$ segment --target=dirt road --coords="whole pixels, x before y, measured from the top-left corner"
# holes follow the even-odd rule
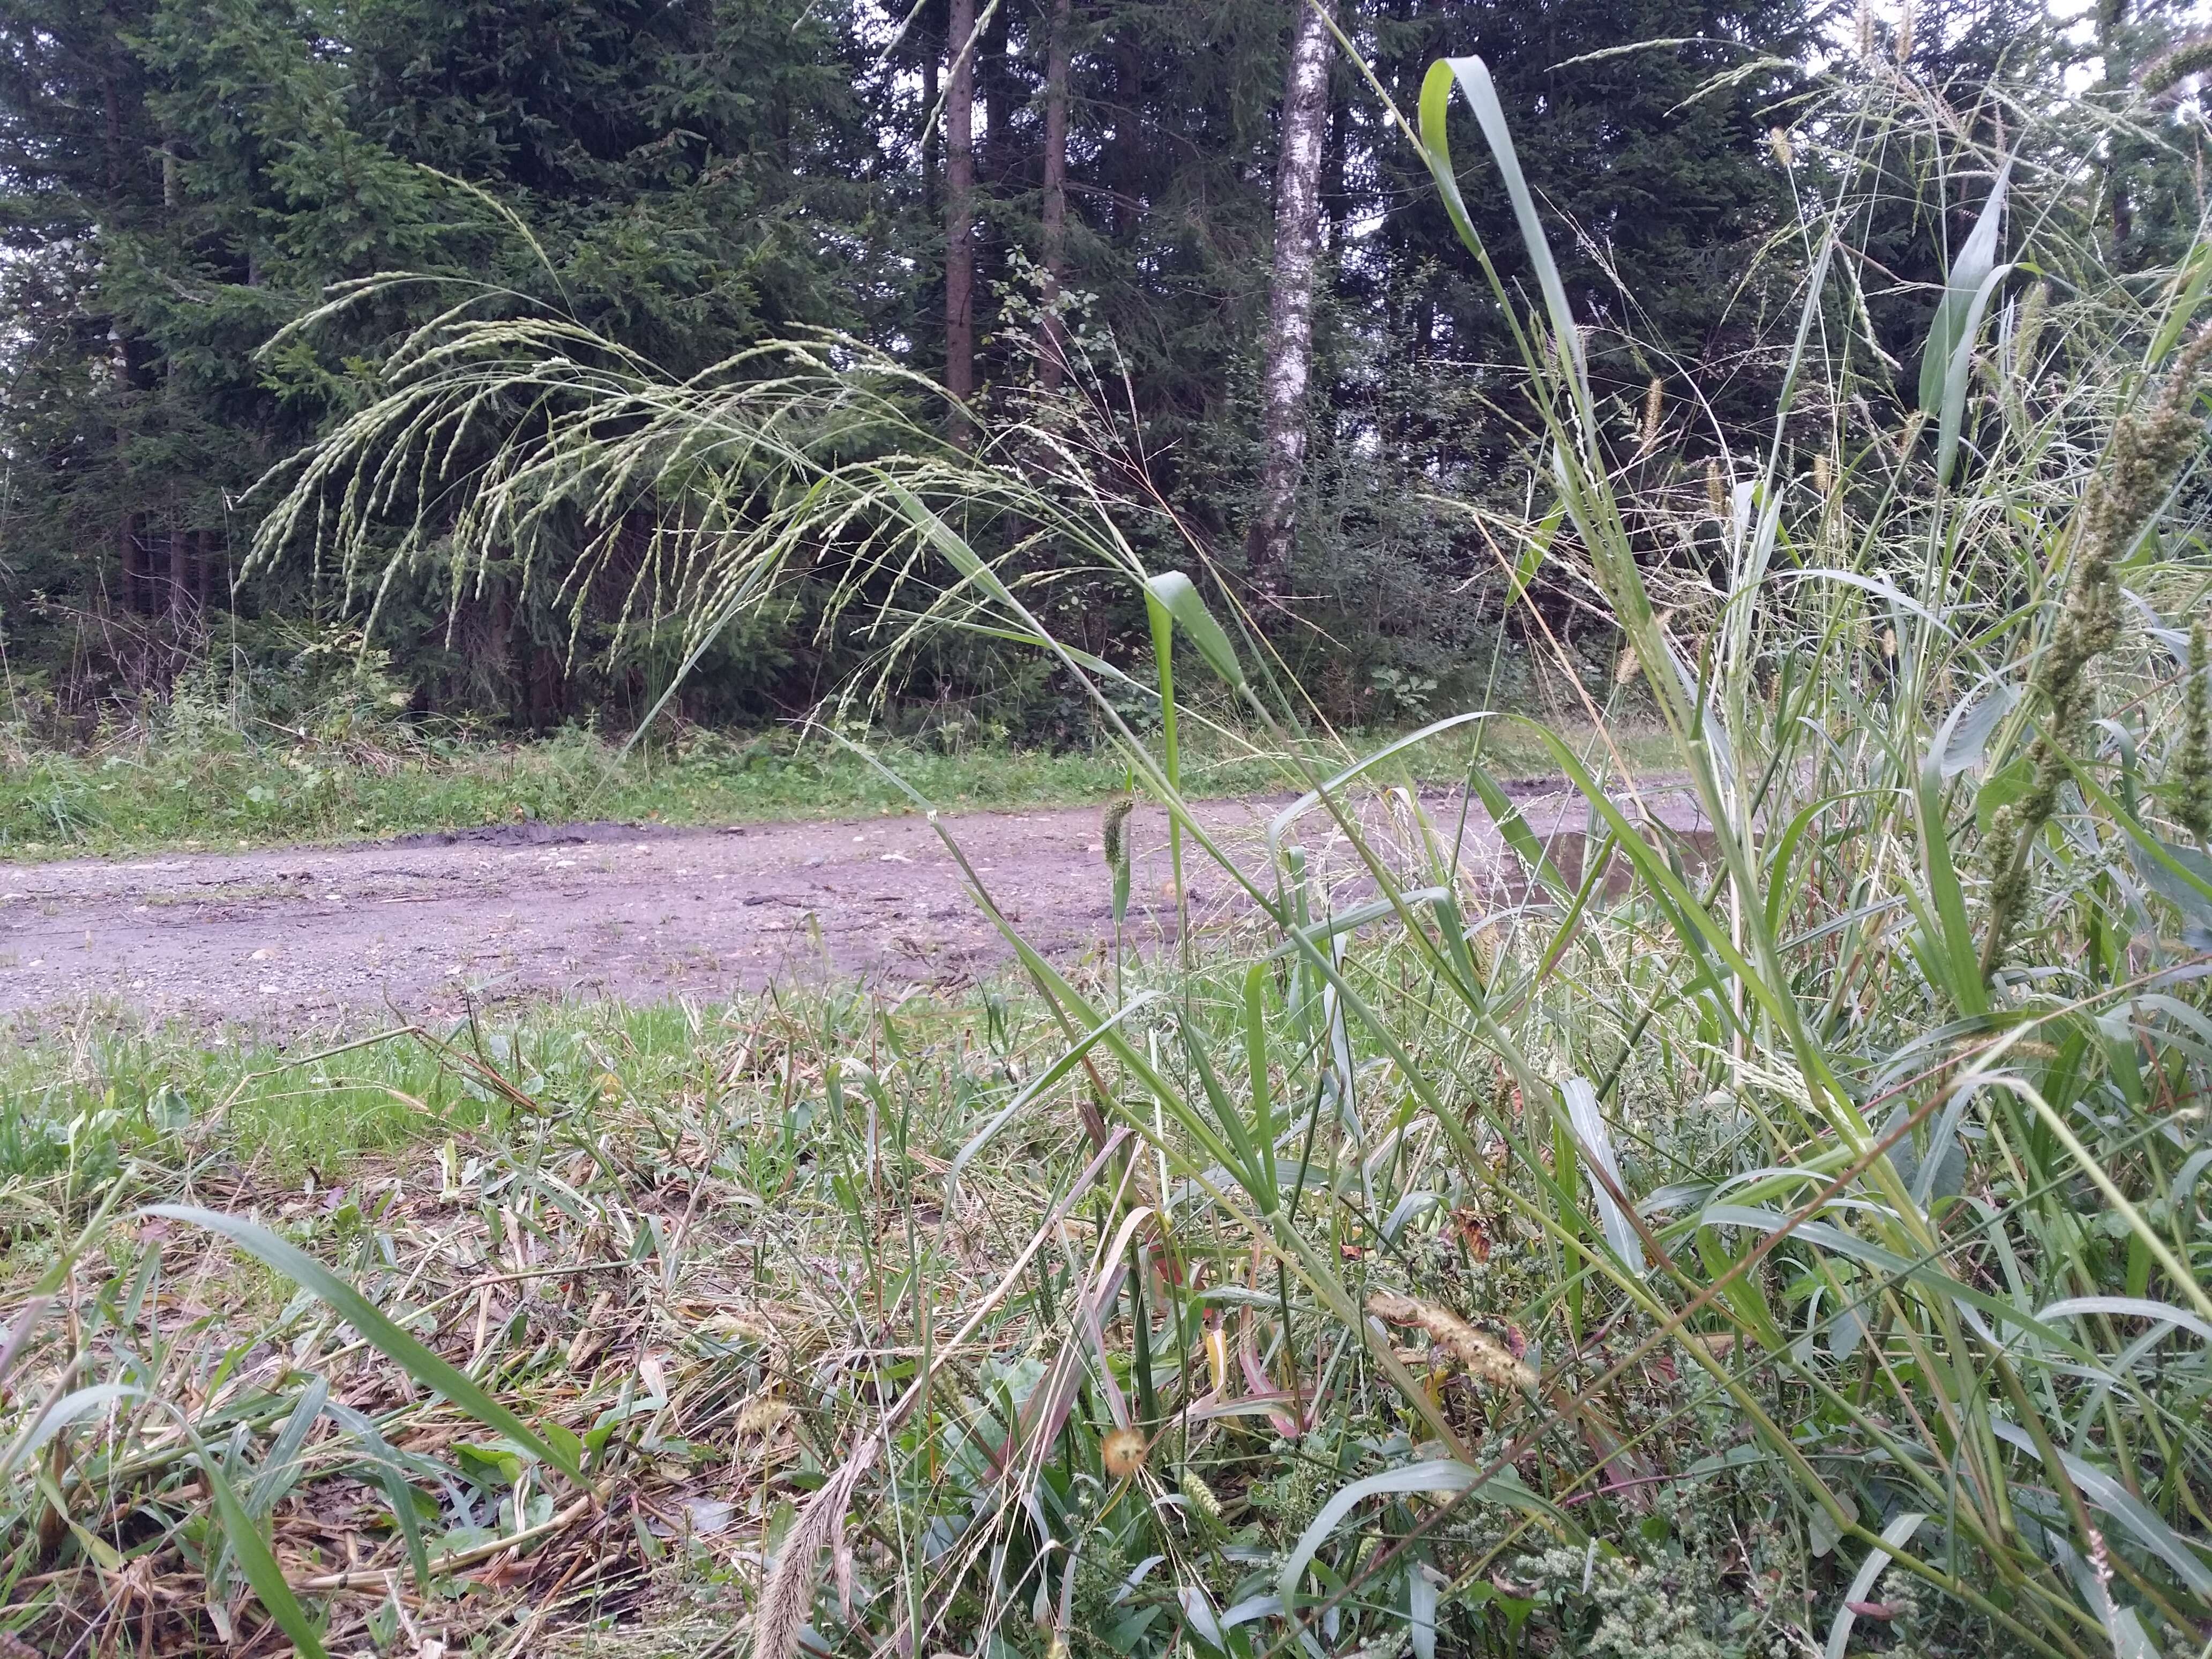
[[[287,1035],[458,1012],[464,1003],[546,996],[712,999],[811,973],[856,973],[888,985],[956,982],[994,969],[1010,954],[968,891],[958,866],[925,819],[909,817],[697,830],[618,824],[501,826],[364,845],[0,867],[0,1018],[41,1027],[91,1012]],[[1110,894],[1096,809],[962,815],[944,821],[1000,905],[1042,949],[1078,957],[1111,936]],[[1164,813],[1147,806],[1135,813],[1131,932],[1140,944],[1172,937]],[[1265,816],[1280,803],[1209,804],[1202,821],[1257,868]],[[1582,804],[1532,785],[1517,792],[1538,831],[1581,830]],[[1218,922],[1232,913],[1234,886],[1215,871],[1194,866],[1195,923]],[[1468,821],[1463,859],[1478,871],[1498,860],[1497,834],[1479,812]],[[1325,820],[1308,820],[1303,839],[1323,848]],[[1680,803],[1660,815],[1688,822]]]

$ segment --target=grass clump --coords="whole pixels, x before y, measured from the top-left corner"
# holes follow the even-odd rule
[[[1275,1298],[1236,1236],[1200,1222],[1170,1177],[1174,1234],[1117,1259],[1129,1206],[1157,1180],[1144,1158],[1102,1160],[1073,1112],[1013,1117],[1063,1048],[1046,1002],[1011,986],[889,1006],[848,993],[698,1008],[547,1010],[512,1024],[392,1035],[332,1054],[209,1054],[184,1041],[82,1039],[23,1055],[5,1096],[11,1126],[48,1128],[67,1155],[8,1167],[10,1290],[46,1295],[11,1363],[12,1431],[50,1425],[39,1480],[15,1492],[9,1628],[45,1646],[118,1639],[149,1655],[255,1638],[258,1592],[201,1526],[208,1468],[161,1402],[179,1401],[260,1525],[325,1648],[429,1638],[483,1651],[628,1652],[738,1644],[763,1606],[778,1550],[848,1449],[926,1373],[932,1391],[885,1449],[890,1489],[843,1522],[857,1618],[892,1615],[901,1574],[937,1559],[939,1637],[1014,1615],[974,1571],[976,1523],[1008,1518],[1024,1468],[1083,1544],[1062,1592],[1070,1651],[1107,1653],[1170,1634],[1195,1582],[1224,1618],[1256,1593],[1341,1486],[1416,1455],[1409,1423],[1336,1342],[1299,1354],[1255,1318]],[[1454,1518],[1430,1548],[1495,1553],[1498,1617],[1519,1627],[1704,1628],[1698,1587],[1729,1572],[1707,1513],[1673,1506],[1650,1572],[1607,1555],[1594,1587],[1494,1519]],[[157,1204],[215,1207],[337,1269],[398,1326],[506,1402],[551,1445],[580,1445],[592,1498],[420,1382],[292,1280]],[[1536,1273],[1468,1255],[1467,1217],[1380,1238],[1352,1215],[1326,1223],[1345,1253],[1395,1249],[1426,1288],[1524,1315]],[[1447,1340],[1425,1360],[1449,1414],[1468,1429],[1528,1413]],[[1426,1149],[1385,1159],[1384,1196],[1449,1174]],[[404,1098],[402,1135],[358,1107],[382,1094]],[[1164,1543],[1179,1564],[1174,1584],[1137,1571]],[[1353,1178],[1340,1125],[1330,1187]],[[1434,1502],[1410,1493],[1395,1513],[1433,1517]],[[1379,1099],[1358,1136],[1389,1133]],[[37,1522],[60,1493],[61,1532]]]

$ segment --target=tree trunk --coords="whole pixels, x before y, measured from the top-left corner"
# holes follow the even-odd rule
[[[191,551],[196,532],[171,528],[168,537],[168,611],[173,629],[181,635],[191,607]]]
[[[1264,595],[1277,596],[1288,591],[1297,494],[1305,450],[1305,400],[1309,379],[1319,222],[1319,185],[1329,82],[1330,38],[1325,18],[1313,0],[1297,0],[1297,9],[1281,116],[1276,191],[1273,259],[1262,372],[1262,460],[1259,502],[1248,537],[1248,564],[1253,585]]]
[[[1150,168],[1149,125],[1142,120],[1126,122],[1115,122],[1115,142],[1110,152],[1116,164],[1108,174],[1105,195],[1113,236],[1126,247],[1135,238],[1140,218],[1139,197]],[[1113,51],[1115,95],[1124,110],[1144,108],[1144,60],[1132,35],[1123,35]]]
[[[1320,215],[1326,229],[1326,246],[1332,263],[1341,258],[1343,249],[1343,238],[1352,200],[1346,188],[1347,151],[1349,142],[1350,106],[1347,100],[1340,96],[1331,100],[1324,114],[1322,156],[1319,189]]]
[[[127,343],[112,325],[108,335],[110,376],[117,406],[116,456],[118,463],[116,488],[127,495],[127,465],[123,462],[129,439],[128,423],[131,410],[131,379]],[[135,614],[141,609],[140,590],[144,562],[139,532],[140,516],[126,507],[121,516],[118,538],[124,608]],[[109,114],[111,129],[116,124],[111,92]],[[149,594],[145,608],[149,614],[154,611]]]
[[[975,59],[975,89],[980,108],[975,143],[979,182],[987,189],[1002,185],[1012,165],[1011,145],[1013,131],[1012,64],[1010,51],[1012,9],[1003,3],[991,8],[984,22]]]
[[[139,532],[139,514],[127,511],[121,515],[118,538],[118,549],[121,568],[121,595],[125,611],[134,614],[141,610],[140,591],[143,586],[143,556]]]
[[[974,196],[975,179],[973,130],[976,45],[975,0],[951,0],[948,46],[953,57],[945,100],[946,173],[945,385],[957,406],[951,429],[956,441],[965,441],[970,430],[965,408],[974,392]]]
[[[2105,168],[2109,202],[2110,231],[2116,258],[2132,234],[2132,210],[2127,175],[2134,149],[2116,131],[2107,142]],[[2102,64],[2106,88],[2117,91],[2126,87],[2131,77],[2132,66],[2124,61],[2120,32],[2128,21],[2128,0],[2101,0],[2096,9],[2096,45]]]
[[[1018,164],[1013,149],[1014,67],[1010,48],[1012,7],[1002,0],[983,11],[974,64],[975,100],[973,124],[977,201],[1002,200],[1006,183]],[[981,295],[985,324],[990,320],[990,298],[1005,282],[1008,246],[1003,227],[980,211],[975,216],[975,271],[970,295]],[[975,379],[989,379],[994,357],[986,327]]]
[[[1072,19],[1072,0],[1052,0],[1045,75],[1042,228],[1043,268],[1042,299],[1045,315],[1042,381],[1046,392],[1058,390],[1066,368],[1066,336],[1055,309],[1066,273],[1066,200]]]

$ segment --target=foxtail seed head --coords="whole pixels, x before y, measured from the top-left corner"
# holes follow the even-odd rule
[[[1104,861],[1109,870],[1119,870],[1127,863],[1129,854],[1127,829],[1134,805],[1133,799],[1124,798],[1111,804],[1105,809],[1101,823],[1102,837],[1101,848]]]
[[[1117,1480],[1127,1479],[1142,1468],[1147,1461],[1149,1444],[1142,1431],[1130,1425],[1111,1431],[1101,1443],[1102,1464],[1109,1477]]]
[[[2202,841],[2212,834],[2212,691],[2207,685],[2207,641],[2202,620],[2192,623],[2190,636],[2189,666],[2183,699],[2184,732],[2176,768],[2178,789],[2173,817]]]

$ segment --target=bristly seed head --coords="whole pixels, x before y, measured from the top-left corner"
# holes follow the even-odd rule
[[[2144,94],[2154,96],[2171,91],[2183,81],[2212,69],[2212,37],[2201,36],[2182,42],[2138,70],[2137,82]]]
[[[1120,870],[1127,863],[1129,854],[1127,828],[1134,804],[1133,799],[1125,798],[1109,804],[1102,817],[1102,851],[1104,862],[1109,870]]]
[[[1425,1331],[1437,1348],[1478,1381],[1493,1389],[1525,1392],[1537,1386],[1535,1371],[1507,1346],[1439,1304],[1395,1291],[1378,1289],[1369,1293],[1367,1311],[1387,1323],[1415,1328]]]
[[[2176,767],[2178,790],[2173,812],[2175,819],[2202,841],[2212,834],[2212,690],[2207,684],[2207,641],[2202,619],[2191,623],[2187,676],[2183,695],[2184,731]]]
[[[1988,848],[1990,888],[1980,969],[1986,981],[2002,963],[2030,897],[2029,849],[2056,811],[2062,784],[2071,774],[2067,751],[2079,740],[2094,706],[2092,665],[2117,642],[2120,630],[2118,568],[2154,520],[2170,486],[2204,441],[2197,407],[2212,362],[2212,328],[2203,329],[2178,356],[2160,395],[2145,408],[2131,409],[2117,421],[2103,464],[2092,477],[2075,523],[2074,562],[2064,589],[2064,606],[2050,646],[2031,682],[2049,714],[2031,750],[2035,772],[2029,789],[1999,817]]]
[[[2013,352],[2015,375],[2023,377],[2033,372],[2040,342],[2040,335],[2048,315],[2050,298],[2049,283],[2040,281],[2032,286],[2021,301],[2014,330]]]
[[[1110,1431],[1101,1443],[1102,1464],[1109,1476],[1117,1480],[1129,1478],[1146,1465],[1149,1450],[1148,1441],[1140,1430],[1125,1425]]]
[[[1222,1507],[1217,1496],[1192,1467],[1186,1463],[1182,1469],[1179,1491],[1193,1511],[1215,1522],[1222,1519]]]

